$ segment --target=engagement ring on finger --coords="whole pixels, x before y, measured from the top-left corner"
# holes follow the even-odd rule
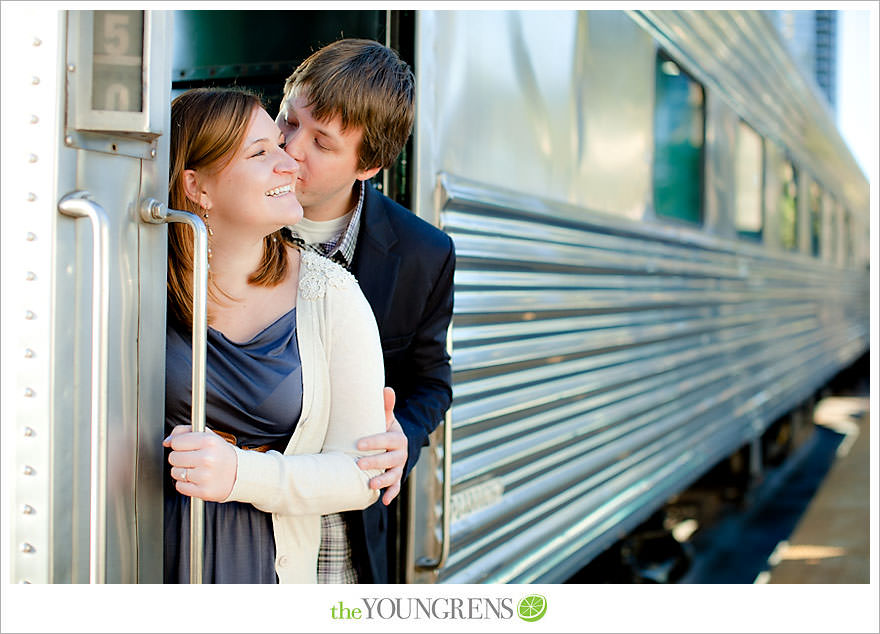
[[[188,469],[184,467],[181,480],[185,482],[189,481],[188,480]]]

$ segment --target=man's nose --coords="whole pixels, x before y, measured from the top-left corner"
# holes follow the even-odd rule
[[[299,141],[299,136],[295,130],[290,130],[285,135],[285,152],[292,158],[297,161],[301,161],[304,157],[301,144]]]

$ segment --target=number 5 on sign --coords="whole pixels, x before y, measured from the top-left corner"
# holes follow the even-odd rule
[[[104,16],[104,50],[106,54],[113,55],[123,55],[127,53],[130,45],[130,31],[129,16],[125,14],[113,12],[106,12]]]

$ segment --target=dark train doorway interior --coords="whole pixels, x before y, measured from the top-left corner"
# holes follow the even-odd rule
[[[260,93],[270,114],[276,114],[280,104],[284,81],[299,63],[320,47],[343,37],[373,39],[393,48],[414,69],[415,12],[370,10],[348,11],[320,11],[189,10],[174,12],[174,37],[172,79],[172,97],[189,88],[207,86],[243,86]],[[392,170],[384,170],[375,177],[374,184],[409,209],[411,197],[409,185],[412,177],[408,158],[412,153],[412,137]]]

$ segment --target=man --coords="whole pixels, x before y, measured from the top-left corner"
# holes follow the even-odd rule
[[[414,76],[406,63],[392,50],[371,40],[341,39],[313,53],[287,79],[277,123],[286,137],[286,151],[298,162],[297,195],[304,209],[304,220],[291,228],[295,241],[340,263],[354,273],[375,314],[382,342],[387,385],[396,391],[395,423],[387,433],[360,440],[360,449],[386,449],[386,453],[360,459],[361,468],[387,468],[370,484],[377,488],[388,487],[382,499],[365,511],[324,518],[318,581],[332,582],[386,583],[394,578],[393,542],[397,527],[388,525],[394,516],[386,508],[419,457],[419,453],[451,404],[451,367],[445,343],[453,305],[454,246],[450,237],[383,195],[367,182],[382,169],[393,165],[412,130],[414,115]]]

